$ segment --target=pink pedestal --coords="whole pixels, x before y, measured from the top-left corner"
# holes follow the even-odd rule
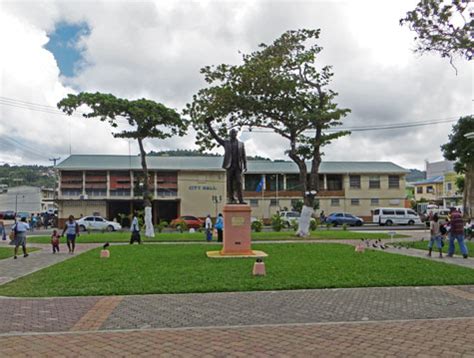
[[[251,209],[249,205],[226,204],[223,209],[224,222],[223,243],[223,247],[220,253],[222,255],[252,255],[251,244]]]
[[[110,251],[108,250],[101,250],[100,255],[101,258],[109,258],[110,256]]]
[[[265,266],[264,262],[257,262],[254,264],[253,271],[253,275],[258,276],[265,276],[266,274]]]

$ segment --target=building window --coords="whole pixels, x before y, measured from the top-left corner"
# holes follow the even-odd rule
[[[427,186],[426,188],[426,192],[429,193],[434,193],[434,189],[433,186]]]
[[[446,189],[447,191],[451,191],[452,189],[452,183],[448,182],[447,184],[446,182]]]
[[[250,199],[249,202],[251,207],[258,207],[258,199]]]
[[[351,199],[351,205],[354,206],[359,206],[360,204],[360,200],[358,199]]]
[[[379,189],[380,187],[380,176],[376,175],[378,176],[370,176],[369,179],[369,188],[372,189]]]
[[[389,175],[388,178],[389,184],[389,188],[399,188],[400,186],[400,177],[396,175]]]
[[[106,196],[107,194],[107,190],[105,189],[86,189],[86,194],[89,196]]]
[[[270,206],[278,206],[278,200],[276,199],[270,199]]]
[[[339,206],[340,204],[340,200],[338,199],[331,199],[331,206]]]
[[[349,178],[350,184],[350,188],[353,189],[360,189],[361,187],[361,176],[359,175],[350,175]]]
[[[377,198],[371,198],[371,206],[378,206],[379,204],[379,199]]]
[[[343,189],[343,182],[342,175],[328,175],[326,176],[327,180],[327,189],[331,191],[338,191]]]
[[[289,191],[298,191],[302,190],[302,185],[298,174],[290,174],[286,175],[286,190]]]
[[[419,186],[418,188],[417,186],[417,194],[422,194],[423,192],[423,187]]]
[[[82,190],[80,189],[62,189],[62,191],[61,191],[63,196],[78,196],[82,194]]]

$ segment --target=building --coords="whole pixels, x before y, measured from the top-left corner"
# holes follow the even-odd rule
[[[91,155],[72,155],[57,166],[59,172],[58,195],[59,219],[65,220],[71,213],[75,216],[97,214],[111,219],[118,218],[120,214],[128,215],[136,209],[142,209],[143,176],[139,156]],[[221,167],[223,157],[148,157],[147,162],[150,173],[150,185],[153,195],[153,216],[155,221],[160,220],[169,221],[180,215],[192,215],[204,218],[208,213],[215,217],[222,210],[226,200],[225,171]],[[371,210],[376,207],[403,207],[405,203],[405,177],[407,170],[390,162],[323,162],[320,167],[320,191],[317,196],[321,210],[326,212],[345,211],[367,218],[371,217]],[[248,169],[244,177],[244,198],[252,208],[252,216],[262,218],[269,218],[280,210],[290,209],[295,202],[302,199],[301,188],[297,166],[292,161],[248,161]],[[264,177],[264,187],[260,193],[255,189]]]
[[[0,195],[0,210],[4,211],[9,210],[17,212],[26,212],[30,214],[43,212],[54,208],[54,191],[53,189],[30,186],[17,186],[6,188]]]
[[[454,172],[454,163],[450,161],[441,161],[432,163],[426,162],[426,167],[427,179],[412,183],[415,189],[415,201],[426,201],[440,206],[447,207],[459,205],[462,200],[462,193],[458,192],[456,181],[459,175]]]

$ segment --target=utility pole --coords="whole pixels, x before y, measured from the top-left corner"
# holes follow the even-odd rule
[[[48,160],[53,162],[53,166],[55,169],[56,165],[56,162],[61,159],[60,157],[54,158],[55,157],[51,158],[48,158],[50,159]]]

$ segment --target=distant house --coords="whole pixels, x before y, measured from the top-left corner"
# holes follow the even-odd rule
[[[0,211],[12,210],[18,212],[39,213],[54,208],[54,191],[53,189],[30,186],[17,186],[8,188],[0,194]]]
[[[415,189],[415,200],[419,201],[423,199],[440,206],[447,207],[459,205],[462,199],[462,193],[459,193],[456,184],[456,180],[459,175],[454,172],[454,163],[450,161],[440,161],[431,163],[426,162],[426,167],[427,179],[412,183]]]

